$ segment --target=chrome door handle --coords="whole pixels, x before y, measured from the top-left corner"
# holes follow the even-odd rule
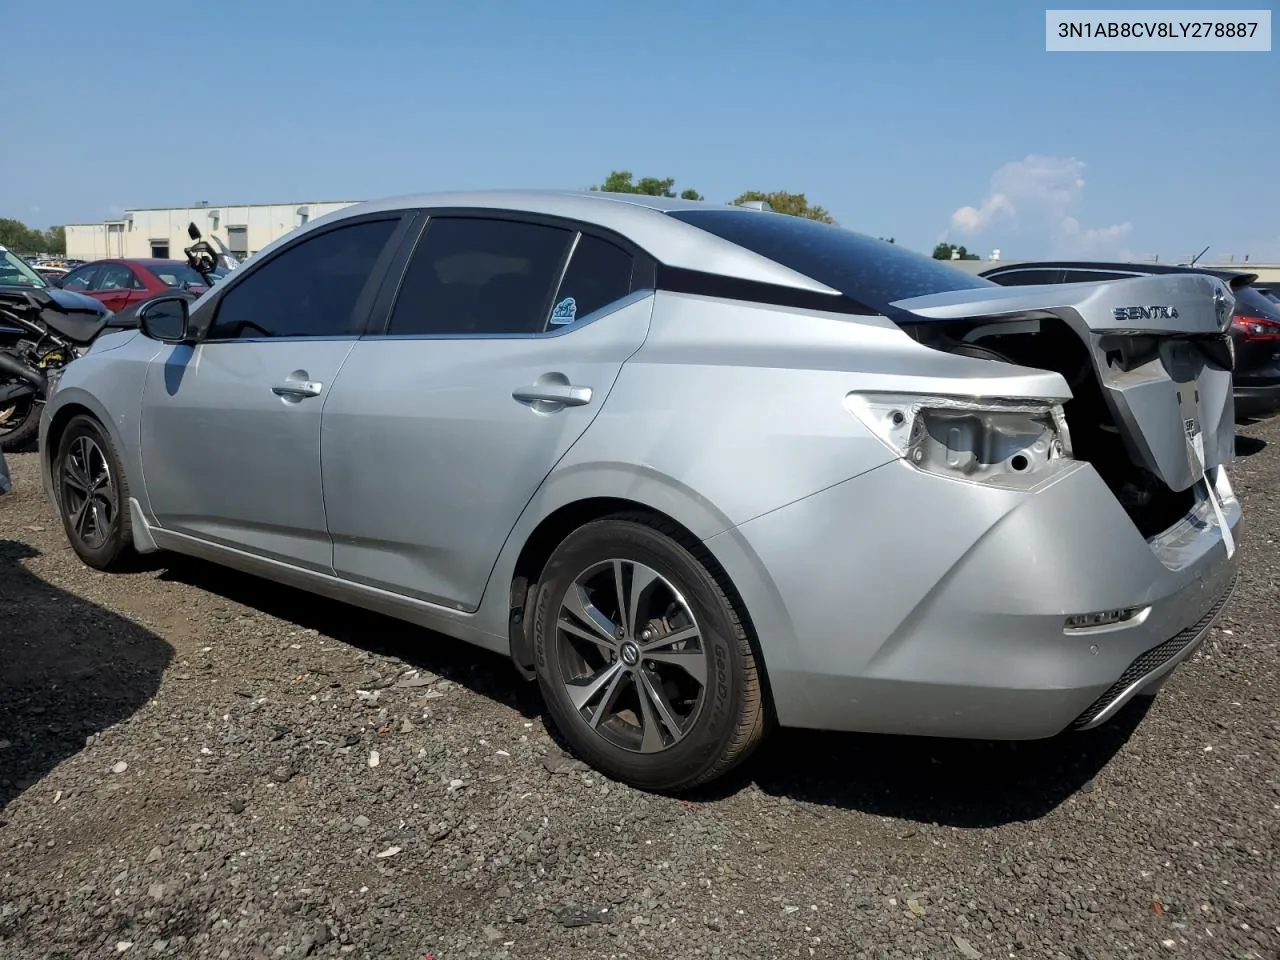
[[[273,393],[285,399],[299,400],[317,396],[322,392],[323,384],[317,381],[301,380],[297,381],[286,381],[271,388]]]
[[[588,387],[575,386],[567,384],[541,383],[513,391],[512,395],[514,399],[526,402],[542,402],[570,406],[578,406],[590,403],[592,396],[592,389]]]

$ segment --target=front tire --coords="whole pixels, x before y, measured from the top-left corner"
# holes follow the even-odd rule
[[[593,521],[570,534],[551,555],[537,591],[534,628],[535,667],[541,691],[556,726],[578,754],[612,778],[651,791],[682,791],[716,779],[747,758],[763,737],[766,715],[758,666],[739,613],[724,587],[699,559],[700,544],[674,525],[638,515]]]
[[[99,570],[120,569],[133,554],[128,487],[116,449],[103,427],[92,417],[80,415],[71,420],[62,435],[55,462],[54,478],[63,525],[70,545],[85,564]]]

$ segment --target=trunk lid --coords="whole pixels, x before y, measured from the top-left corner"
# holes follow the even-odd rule
[[[927,340],[929,325],[964,330],[963,340],[972,344],[990,334],[998,340],[1007,323],[1034,335],[1040,323],[1061,321],[1083,341],[1113,424],[1132,462],[1150,472],[1172,491],[1185,491],[1202,481],[1206,470],[1230,462],[1234,454],[1233,352],[1228,331],[1235,298],[1226,283],[1211,275],[1170,274],[1101,282],[964,289],[894,302],[894,320]]]

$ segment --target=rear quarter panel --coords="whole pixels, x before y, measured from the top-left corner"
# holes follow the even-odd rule
[[[1070,396],[1068,387],[1058,374],[951,355],[920,346],[885,317],[852,317],[664,292],[657,294],[648,339],[624,366],[602,411],[542,484],[515,525],[495,566],[477,615],[485,629],[498,634],[506,629],[509,584],[522,546],[540,521],[567,504],[594,497],[620,498],[663,512],[705,541],[752,519],[893,461],[897,457],[845,408],[845,397],[852,389],[1025,396]],[[763,570],[734,585],[766,605],[773,593]],[[733,565],[747,577],[747,563],[740,558]],[[869,518],[874,521],[876,506],[867,504]]]

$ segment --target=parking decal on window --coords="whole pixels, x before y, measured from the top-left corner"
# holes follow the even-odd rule
[[[576,317],[576,300],[572,297],[567,297],[558,303],[553,310],[550,320],[550,325],[563,325],[573,323]]]

